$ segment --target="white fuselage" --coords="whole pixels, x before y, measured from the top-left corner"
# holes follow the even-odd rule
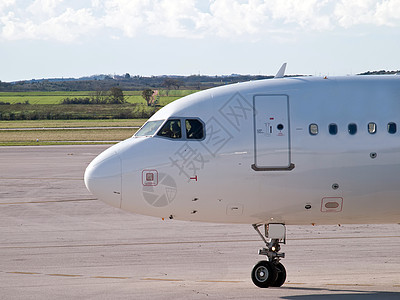
[[[99,199],[121,209],[141,214],[166,218],[223,223],[337,224],[342,223],[400,223],[400,76],[356,76],[352,77],[324,78],[302,77],[265,80],[231,85],[207,90],[179,99],[157,112],[148,122],[160,121],[158,129],[149,136],[135,136],[107,149],[88,166],[85,175],[86,186]],[[180,138],[171,138],[157,134],[164,124],[171,119],[180,121],[182,133]],[[203,138],[190,140],[186,120],[198,120],[204,127]]]

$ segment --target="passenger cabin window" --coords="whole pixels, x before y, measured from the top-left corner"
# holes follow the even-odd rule
[[[155,121],[149,121],[144,124],[136,133],[135,136],[151,136],[155,134],[161,125],[164,121],[165,120],[159,120]]]
[[[185,121],[186,131],[186,135],[187,139],[195,139],[200,140],[198,139],[203,139],[204,135],[203,123],[196,119],[186,119]]]
[[[181,121],[178,119],[170,119],[172,120],[168,120],[157,134],[159,136],[175,139],[179,139],[182,137],[181,126]]]
[[[350,135],[355,135],[357,132],[357,125],[354,123],[350,123],[348,126],[348,131]]]
[[[397,131],[397,127],[396,123],[391,122],[389,123],[388,123],[387,127],[388,133],[393,134],[395,134]]]
[[[312,135],[317,135],[318,133],[318,125],[316,124],[310,124],[309,127],[309,133]]]
[[[329,133],[332,135],[336,135],[338,131],[338,126],[335,124],[330,124],[329,127]]]
[[[377,128],[376,123],[372,122],[371,122],[369,123],[368,124],[368,132],[371,134],[375,134],[377,130]]]

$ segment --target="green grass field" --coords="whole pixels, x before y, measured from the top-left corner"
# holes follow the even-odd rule
[[[150,107],[146,105],[128,104],[95,104],[91,105],[75,104],[66,105],[62,104],[51,105],[39,104],[32,105],[20,104],[13,105],[0,105],[0,120],[14,121],[15,120],[51,120],[90,119],[139,119],[148,118],[156,112],[160,107]]]
[[[27,128],[25,129],[36,128],[74,128],[97,127],[139,127],[143,125],[146,119],[108,119],[106,120],[38,120],[16,121],[0,121],[0,129]]]
[[[195,90],[159,90],[160,96],[158,103],[159,107],[148,107],[141,95],[143,91],[125,91],[124,93],[127,104],[81,105],[82,104],[60,105],[61,101],[66,98],[81,98],[90,97],[93,92],[17,92],[13,93],[5,92],[0,92],[0,102],[7,102],[14,105],[0,105],[0,142],[0,146],[17,145],[22,145],[85,144],[92,141],[96,143],[109,143],[109,141],[119,141],[130,137],[138,130],[134,128],[118,128],[94,129],[90,127],[139,127],[159,108],[177,99],[195,92]],[[53,128],[50,130],[29,130],[33,128]],[[29,104],[15,104],[24,103],[28,100]],[[22,130],[12,130],[17,128]]]
[[[120,127],[140,127],[147,120],[143,119],[126,119],[120,120],[117,119],[113,120],[45,120],[23,121],[0,121],[0,142],[0,146],[52,145],[75,144],[97,144],[114,143],[131,137],[137,130],[137,128],[117,128]],[[49,130],[30,130],[33,128],[53,128]],[[27,130],[12,130],[24,128]],[[97,127],[103,127],[100,129],[92,129]],[[111,128],[102,128],[104,127],[113,127]],[[1,130],[2,129],[11,129],[9,130]],[[75,129],[77,128],[85,128],[83,129]]]
[[[31,104],[60,104],[63,99],[68,98],[84,98],[89,97],[94,93],[90,91],[77,91],[65,92],[57,91],[55,92],[0,92],[0,102],[8,103],[12,104],[17,103],[24,103],[27,101]],[[160,98],[159,105],[163,106],[177,99],[190,94],[198,91],[195,90],[172,90],[168,91],[168,97],[166,90],[159,90]],[[128,103],[137,104],[146,104],[146,101],[141,97],[142,91],[124,91],[125,99]]]
[[[45,142],[54,141],[120,141],[130,137],[136,132],[136,129],[131,129],[119,128],[117,129],[114,128],[110,129],[83,129],[79,130],[69,129],[45,130],[9,130],[0,132],[0,143],[11,142],[30,142],[41,141]]]

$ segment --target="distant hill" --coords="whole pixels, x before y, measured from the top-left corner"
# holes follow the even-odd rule
[[[400,74],[400,70],[394,71],[389,71],[381,70],[379,71],[370,71],[358,74],[359,75],[387,75]]]
[[[0,91],[5,92],[43,91],[85,91],[108,90],[112,87],[118,87],[123,90],[136,90],[168,88],[173,89],[194,89],[199,90],[229,84],[254,80],[267,79],[275,77],[271,75],[244,75],[234,74],[223,76],[210,76],[202,75],[180,76],[169,75],[145,77],[143,76],[130,76],[128,73],[124,75],[94,75],[77,79],[73,78],[54,78],[35,80],[37,79],[13,82],[0,82]],[[373,75],[392,74],[399,73],[400,71],[388,71],[383,70],[379,71],[369,71],[357,75]],[[290,76],[305,76],[303,75],[287,75]]]
[[[0,82],[0,91],[6,92],[43,91],[85,91],[108,90],[112,87],[118,87],[123,90],[137,90],[166,88],[177,89],[183,88],[200,90],[217,86],[246,81],[272,78],[274,76],[254,75],[233,75],[223,76],[208,76],[202,75],[180,76],[153,76],[149,77],[137,76],[120,76],[98,75],[76,79],[72,78],[58,78],[35,80],[36,79],[8,83]]]

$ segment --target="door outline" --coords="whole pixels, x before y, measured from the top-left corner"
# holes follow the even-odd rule
[[[290,112],[289,99],[289,95],[285,94],[257,94],[253,96],[253,123],[254,145],[254,162],[250,167],[255,171],[290,171],[294,169],[295,165],[291,161],[291,144],[290,121]],[[256,98],[261,96],[267,97],[270,96],[282,96],[286,97],[286,110],[287,124],[288,130],[287,128],[288,142],[287,146],[288,156],[288,162],[289,162],[287,166],[257,166],[257,130],[256,117],[257,113],[256,106]]]

